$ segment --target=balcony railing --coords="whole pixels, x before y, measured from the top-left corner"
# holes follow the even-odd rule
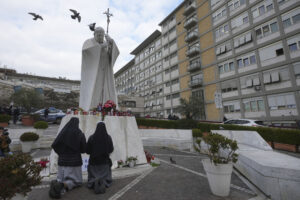
[[[184,24],[184,28],[189,29],[195,25],[197,24],[197,18],[196,17],[192,17],[188,19],[187,19]]]
[[[198,70],[202,69],[201,68],[201,62],[200,61],[196,61],[192,63],[191,63],[188,68],[189,73],[190,72]]]
[[[200,53],[200,48],[197,46],[196,46],[189,48],[186,52],[186,54],[188,57],[192,57]]]
[[[196,10],[196,6],[195,1],[189,5],[186,5],[183,15],[186,16],[187,16]]]
[[[190,87],[197,87],[201,86],[203,82],[203,78],[196,78],[198,79],[194,79],[189,82]]]
[[[197,39],[198,39],[198,32],[197,31],[193,31],[188,33],[187,34],[185,38],[186,43],[187,42],[191,42]]]

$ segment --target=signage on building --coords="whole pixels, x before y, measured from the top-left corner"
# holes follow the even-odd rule
[[[219,92],[215,92],[214,97],[216,108],[218,109],[222,108],[222,94]]]

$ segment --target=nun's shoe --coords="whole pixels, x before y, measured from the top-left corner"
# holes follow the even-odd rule
[[[104,194],[106,192],[106,188],[104,182],[103,183],[102,179],[98,179],[100,180],[96,180],[94,184],[94,190],[95,194]]]

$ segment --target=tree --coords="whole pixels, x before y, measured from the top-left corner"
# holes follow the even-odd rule
[[[40,108],[42,105],[43,100],[43,96],[38,92],[36,90],[32,89],[21,88],[21,89],[13,94],[12,93],[11,99],[14,103],[15,105],[23,107],[26,109],[27,113],[30,113],[32,108]]]
[[[186,119],[195,119],[193,120],[203,119],[204,117],[204,101],[202,97],[200,96],[191,96],[188,100],[181,98],[180,99],[180,105],[178,108],[180,114],[185,116]]]

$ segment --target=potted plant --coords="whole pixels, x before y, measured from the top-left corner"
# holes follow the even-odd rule
[[[40,136],[38,137],[42,137],[45,130],[46,129],[48,128],[48,123],[44,121],[38,121],[34,123],[34,129],[35,127],[37,134]]]
[[[233,167],[233,163],[237,161],[238,154],[234,153],[238,149],[237,142],[227,138],[223,135],[210,133],[203,138],[205,142],[208,146],[208,153],[209,159],[203,159],[202,162],[207,175],[208,180],[211,191],[215,195],[224,197],[229,195],[230,190],[231,176]]]
[[[136,157],[131,156],[127,158],[126,162],[130,168],[133,168],[136,164],[137,157]]]
[[[6,200],[11,199],[18,199],[23,200],[26,194],[31,191],[31,187],[35,186],[41,183],[41,178],[40,174],[42,167],[38,164],[33,161],[30,155],[20,153],[22,154],[15,154],[4,158],[0,160],[0,175],[1,173],[0,180],[0,199]]]
[[[7,127],[8,126],[8,122],[11,120],[11,116],[10,116],[6,114],[1,114],[0,117],[0,126],[3,127]]]
[[[39,138],[39,135],[35,134],[37,133],[30,132],[27,132],[23,133],[20,137],[20,139],[22,148],[22,152],[25,153],[26,153],[30,152],[33,145]]]
[[[117,161],[118,165],[118,168],[122,168],[124,164],[123,160],[119,160]]]

